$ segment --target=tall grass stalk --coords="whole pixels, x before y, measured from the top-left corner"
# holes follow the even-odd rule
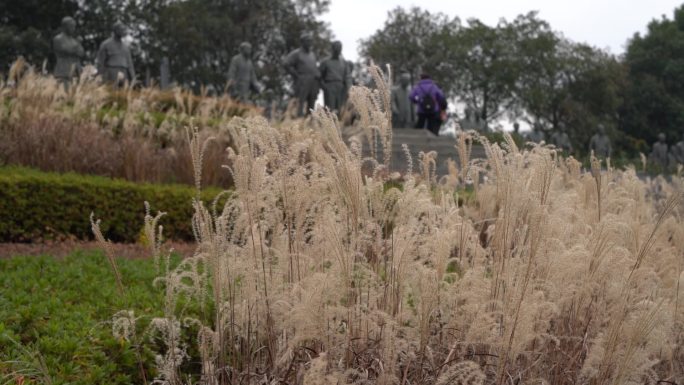
[[[380,384],[635,384],[684,379],[684,327],[679,299],[684,238],[680,203],[684,181],[675,176],[672,181],[638,179],[635,170],[583,170],[577,160],[560,158],[553,149],[542,146],[520,149],[508,138],[504,145],[489,143],[485,138],[463,137],[457,145],[462,163],[451,178],[436,178],[433,167],[439,153],[419,154],[418,174],[406,173],[400,186],[391,178],[392,166],[379,152],[366,159],[360,147],[381,140],[384,148],[392,148],[385,102],[389,86],[375,67],[377,89],[352,88],[351,97],[367,142],[344,143],[340,121],[327,110],[316,110],[310,123],[290,122],[277,127],[262,118],[234,118],[227,129],[232,141],[226,166],[236,188],[226,204],[207,207],[196,199],[192,221],[197,241],[197,253],[172,267],[163,256],[158,283],[166,293],[162,314],[144,336],[157,342],[157,383],[250,384],[327,384],[331,383]],[[193,170],[201,170],[205,161],[202,131],[191,131]],[[153,255],[164,255],[155,218],[148,212],[146,222]],[[468,160],[475,139],[485,147],[486,160]],[[204,175],[196,172],[199,189]],[[467,187],[468,199],[458,199]],[[199,305],[191,312],[188,303]]]

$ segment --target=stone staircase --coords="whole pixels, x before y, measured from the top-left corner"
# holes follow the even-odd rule
[[[419,153],[422,151],[426,153],[433,151],[437,152],[437,167],[436,171],[438,176],[448,174],[448,166],[447,159],[453,159],[458,164],[458,153],[456,149],[456,138],[445,136],[436,137],[428,134],[426,130],[408,129],[396,129],[393,131],[391,167],[392,171],[406,172],[408,166],[406,156],[402,146],[403,144],[407,144],[413,160],[413,168],[414,172],[418,171]],[[471,159],[481,158],[485,158],[485,152],[482,146],[478,145],[473,145],[471,153]],[[381,162],[384,156],[382,146],[378,143],[376,150],[377,157]],[[363,144],[363,151],[365,155],[370,156],[370,150],[368,144],[364,137]],[[344,135],[348,142],[352,136],[360,134],[357,132]]]

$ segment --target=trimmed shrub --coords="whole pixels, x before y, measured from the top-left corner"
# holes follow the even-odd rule
[[[176,240],[193,240],[191,218],[193,213],[192,200],[197,191],[189,186],[142,184],[101,177],[72,174],[47,173],[19,167],[1,167],[0,172],[0,240],[4,242],[28,242],[38,240],[67,238],[92,239],[89,217],[92,211],[96,218],[102,218],[102,230],[106,237],[116,242],[135,242],[139,238],[144,220],[144,201],[149,202],[153,214],[160,210],[168,213],[159,223],[164,226],[164,236]],[[202,191],[202,200],[209,203],[221,192],[217,188]]]

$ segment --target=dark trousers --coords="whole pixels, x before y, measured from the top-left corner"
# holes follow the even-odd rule
[[[439,113],[427,114],[422,113],[418,113],[418,118],[417,122],[415,126],[416,129],[422,129],[426,128],[434,134],[439,135],[440,128],[442,122]]]
[[[309,111],[314,108],[319,91],[319,80],[313,76],[308,76],[300,75],[295,84],[295,94],[299,102],[297,111],[299,116],[308,115]]]
[[[342,106],[345,90],[344,83],[341,81],[333,81],[331,82],[323,82],[323,86],[324,102],[326,107],[333,111],[340,111]]]

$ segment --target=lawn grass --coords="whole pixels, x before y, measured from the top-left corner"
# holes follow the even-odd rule
[[[0,384],[22,383],[22,376],[25,383],[84,384],[120,384],[143,383],[135,349],[128,342],[114,339],[110,319],[118,311],[125,309],[135,310],[136,315],[155,316],[163,293],[151,286],[157,271],[151,259],[118,259],[126,290],[124,295],[120,294],[104,254],[98,251],[77,252],[64,258],[19,256],[0,260]],[[146,350],[141,352],[148,379],[153,369],[154,357]]]

